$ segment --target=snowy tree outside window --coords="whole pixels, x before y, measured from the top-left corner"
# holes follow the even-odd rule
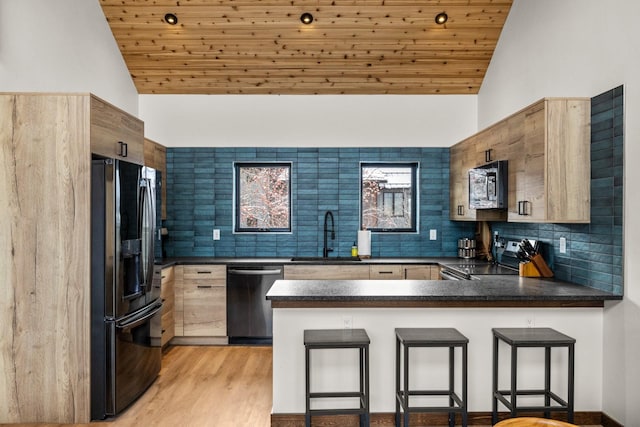
[[[291,187],[290,183],[291,169],[291,163],[235,163],[235,195],[236,205],[235,232],[256,232],[291,231]]]
[[[417,196],[417,177],[418,163],[361,163],[361,224],[362,228],[374,231],[417,232],[416,214]]]

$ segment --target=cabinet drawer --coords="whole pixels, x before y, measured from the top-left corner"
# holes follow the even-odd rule
[[[369,279],[369,267],[366,265],[285,265],[284,270],[284,278],[288,280],[356,280]]]
[[[210,286],[212,287],[197,287],[190,289],[185,288],[184,295],[184,336],[226,336],[226,287]]]
[[[226,281],[226,266],[222,265],[184,265],[183,268],[183,276],[185,280],[214,279],[222,279]]]
[[[370,279],[374,280],[383,279],[403,279],[402,269],[402,265],[370,265]]]
[[[168,268],[163,268],[161,271],[161,282],[163,286],[167,283],[173,281],[174,279],[174,267],[166,267]]]
[[[403,278],[410,280],[433,280],[433,274],[432,272],[433,268],[437,268],[437,266],[425,265],[403,265]]]

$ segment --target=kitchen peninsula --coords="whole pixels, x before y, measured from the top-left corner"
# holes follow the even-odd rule
[[[576,338],[576,413],[598,413],[602,411],[603,306],[605,300],[622,299],[612,294],[555,280],[524,278],[513,276],[484,276],[481,280],[455,281],[415,280],[278,280],[266,295],[273,307],[273,426],[304,413],[304,349],[302,338],[304,329],[365,328],[371,339],[371,404],[372,420],[385,418],[394,412],[394,327],[454,327],[469,338],[469,409],[471,417],[479,417],[491,410],[491,362],[492,350],[491,327],[551,327]],[[338,384],[355,388],[354,369],[335,368],[338,355],[327,350],[325,355],[317,358],[311,373],[320,388]],[[524,352],[519,359],[521,376],[518,380],[524,385],[539,385],[542,377],[538,368],[543,355],[533,352]],[[552,372],[560,372],[566,365],[566,354],[557,353],[552,357]],[[429,363],[439,364],[447,358],[444,353],[433,359],[430,354]],[[556,378],[561,396],[567,388],[563,378]],[[422,366],[412,366],[412,372],[421,372]],[[444,377],[436,376],[435,380],[447,381]]]

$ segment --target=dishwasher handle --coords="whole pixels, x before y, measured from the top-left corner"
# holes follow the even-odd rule
[[[282,269],[257,270],[232,269],[228,269],[228,273],[232,274],[243,275],[279,275],[282,273]]]

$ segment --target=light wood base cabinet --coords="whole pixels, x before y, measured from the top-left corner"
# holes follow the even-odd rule
[[[175,335],[175,291],[174,268],[173,266],[161,269],[161,298],[163,303],[162,314],[162,331],[161,346],[165,346]]]
[[[284,265],[284,280],[348,280],[369,279],[370,275],[369,265],[355,264],[357,265],[334,265]]]
[[[175,318],[176,322],[175,337],[226,337],[226,265],[184,265],[175,267],[176,291],[176,301]]]
[[[325,265],[285,265],[284,270],[284,280],[400,280],[404,279],[427,280],[439,280],[439,265],[413,264],[368,264],[346,265],[329,264]]]

